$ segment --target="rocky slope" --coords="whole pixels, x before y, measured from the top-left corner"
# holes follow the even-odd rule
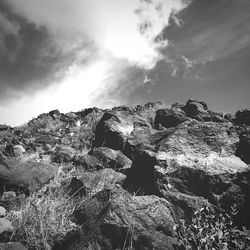
[[[244,234],[239,237],[219,233],[213,241],[218,243],[205,249],[246,249],[250,247],[250,236],[246,233],[250,225],[250,218],[247,213],[250,209],[250,127],[250,109],[240,110],[234,115],[212,112],[205,103],[197,100],[188,100],[185,105],[176,103],[170,107],[158,102],[135,107],[120,106],[107,111],[95,108],[64,114],[56,110],[39,116],[23,126],[14,128],[0,124],[0,184],[2,209],[6,210],[0,220],[0,249],[80,249],[198,249],[196,245],[205,246],[209,241],[192,243],[178,231],[179,225],[185,221],[190,224],[198,211],[205,209],[213,209],[214,213],[231,214],[230,221],[231,228],[245,226]],[[68,218],[74,225],[66,230],[52,241],[44,240],[36,245],[29,244],[27,237],[20,234],[17,212],[23,213],[23,202],[33,199],[34,189],[41,203],[54,190],[64,190],[66,194],[74,198],[74,206]],[[32,203],[38,210],[40,202]],[[20,241],[17,243],[5,243],[9,241]],[[226,233],[222,224],[221,232]],[[194,248],[187,248],[191,244]],[[20,202],[21,196],[24,201]]]

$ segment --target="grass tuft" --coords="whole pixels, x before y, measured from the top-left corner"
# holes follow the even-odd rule
[[[63,187],[58,185],[58,180],[55,180],[42,190],[34,190],[28,198],[23,201],[19,209],[11,210],[8,216],[15,229],[10,240],[13,241],[18,241],[25,245],[29,249],[40,250],[51,249],[55,242],[61,239],[70,231],[77,227],[71,220],[71,216],[77,203],[74,197],[69,196]]]

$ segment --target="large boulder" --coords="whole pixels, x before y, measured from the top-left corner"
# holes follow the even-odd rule
[[[156,114],[154,122],[155,124],[155,128],[158,129],[160,125],[166,128],[173,127],[174,127],[187,120],[187,117],[184,111],[177,108],[173,108],[169,109],[160,109],[156,111]]]
[[[120,150],[124,152],[125,145],[128,138],[136,136],[143,132],[150,133],[151,127],[149,123],[143,118],[135,114],[131,114],[131,111],[123,110],[121,111],[109,111],[105,112],[103,116],[98,123],[96,127],[95,134],[95,139],[93,143],[94,147],[108,147],[115,150]]]
[[[199,121],[211,121],[211,117],[208,111],[208,108],[206,103],[197,100],[191,99],[190,100],[189,99],[183,109],[188,117],[195,119]]]
[[[123,186],[127,190],[136,194],[153,194],[166,199],[172,203],[176,218],[180,218],[191,216],[196,209],[209,203],[220,207],[229,210],[234,203],[238,205],[242,217],[250,225],[250,220],[247,221],[245,210],[249,207],[249,202],[250,196],[246,187],[250,184],[249,173],[249,167],[239,158],[235,156],[239,139],[236,129],[229,123],[199,122],[194,121],[187,121],[175,128],[171,128],[157,132],[149,136],[147,145],[136,148],[135,158]]]
[[[153,196],[132,196],[117,185],[114,189],[106,189],[100,192],[88,199],[83,201],[76,209],[74,213],[74,217],[77,224],[81,225],[81,231],[69,235],[63,243],[55,245],[54,249],[108,249],[125,249],[129,247],[133,247],[133,249],[140,249],[173,250],[173,246],[174,226],[175,224],[169,208],[169,204],[166,200]]]
[[[36,163],[32,162],[24,162],[18,161],[14,159],[9,159],[5,161],[9,168],[8,169],[0,165],[0,191],[9,190],[28,190],[33,187],[38,185],[39,186],[48,182],[52,178],[54,177],[57,172],[58,168],[56,166],[39,162]]]

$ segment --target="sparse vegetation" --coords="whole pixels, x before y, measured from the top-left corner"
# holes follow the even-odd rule
[[[28,198],[24,198],[18,210],[16,207],[11,210],[8,217],[12,222],[15,229],[11,237],[11,241],[18,241],[24,244],[29,249],[39,250],[50,249],[54,243],[66,235],[66,233],[77,227],[71,220],[71,215],[77,204],[76,198],[68,195],[64,188],[60,183],[60,179],[57,178],[41,190],[34,190]]]
[[[239,249],[250,249],[250,231],[244,227],[242,228],[238,228],[234,225],[233,220],[233,215],[229,215],[225,213],[217,211],[211,207],[204,207],[196,212],[193,217],[191,222],[181,220],[179,225],[177,226],[178,242],[176,249],[181,250],[189,250],[187,249],[196,250],[216,250]]]

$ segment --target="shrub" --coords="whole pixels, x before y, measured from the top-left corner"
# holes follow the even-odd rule
[[[182,219],[177,227],[178,243],[175,249],[182,250],[186,249],[199,250],[212,250],[243,249],[249,249],[250,245],[250,231],[244,227],[240,229],[235,226],[234,225],[232,217],[225,213],[217,210],[211,207],[204,207],[195,213],[190,223]]]

